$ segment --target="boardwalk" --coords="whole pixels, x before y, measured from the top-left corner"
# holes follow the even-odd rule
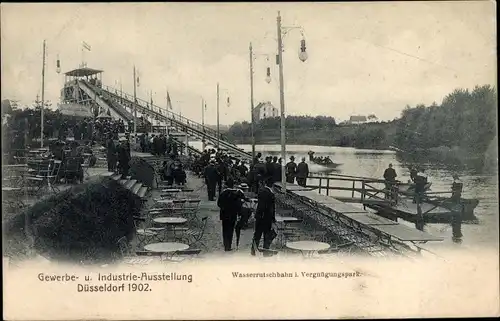
[[[208,217],[206,229],[202,241],[207,247],[202,253],[202,257],[224,254],[227,255],[239,254],[250,255],[251,244],[254,230],[253,225],[253,220],[251,219],[248,228],[241,231],[240,241],[238,250],[236,247],[236,235],[233,239],[233,252],[224,252],[222,241],[222,226],[219,217],[219,209],[216,201],[208,201],[207,191],[203,179],[196,176],[188,172],[186,188],[194,190],[193,192],[181,193],[175,198],[192,198],[201,200],[197,214],[198,218]],[[148,198],[143,210],[143,215],[152,208],[159,205],[154,201],[162,195],[162,188],[155,188],[150,191]],[[300,224],[299,228],[302,238],[307,239],[313,239],[317,238],[316,233]],[[185,225],[189,228],[199,228],[201,224],[192,222]],[[278,248],[279,246],[277,238],[273,243],[272,248]],[[277,208],[277,215],[283,214],[283,209]]]

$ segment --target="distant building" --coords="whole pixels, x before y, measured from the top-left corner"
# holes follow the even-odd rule
[[[362,124],[367,122],[367,117],[365,116],[357,115],[353,115],[355,116],[350,116],[350,118],[348,122],[350,124]]]
[[[271,118],[278,117],[279,113],[278,109],[274,107],[271,103],[272,102],[266,101],[268,102],[262,102],[258,104],[258,105],[254,107],[254,113],[253,118],[254,116],[255,121],[261,120],[267,118]]]

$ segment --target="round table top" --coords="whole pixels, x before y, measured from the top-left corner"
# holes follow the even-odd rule
[[[293,242],[288,242],[286,243],[286,247],[297,250],[306,251],[315,251],[326,250],[330,248],[330,245],[326,243],[315,241],[297,241]]]
[[[162,224],[182,224],[188,221],[187,220],[187,219],[179,217],[160,217],[152,219],[154,222]]]
[[[171,192],[179,192],[183,191],[180,189],[171,188],[167,189],[163,189],[160,191],[164,192],[168,192],[166,193]]]
[[[22,188],[12,187],[2,187],[2,191],[20,191],[21,189]]]
[[[162,242],[160,243],[152,243],[145,246],[144,249],[148,251],[155,252],[164,252],[166,253],[179,251],[184,250],[186,250],[190,247],[187,245],[182,243],[170,242]]]
[[[281,222],[287,222],[294,221],[298,221],[298,219],[294,217],[287,217],[279,216],[275,216],[276,221]]]

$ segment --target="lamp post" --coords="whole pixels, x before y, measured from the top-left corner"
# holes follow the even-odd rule
[[[252,149],[252,163],[255,158],[255,146],[254,125],[254,102],[253,81],[253,55],[252,44],[251,42],[249,47],[250,59],[250,93],[251,97],[250,101],[251,123],[251,129]]]
[[[254,95],[253,76],[254,72],[253,71],[253,62],[255,58],[255,55],[253,51],[252,43],[250,41],[249,50],[250,72],[250,98],[251,109],[250,107],[251,115],[251,128],[252,150],[252,163],[255,158],[255,137],[254,116]],[[267,67],[266,71],[267,71],[265,80],[268,84],[271,82],[270,71],[270,67]],[[267,60],[269,61],[269,59],[268,55],[264,55],[267,56]]]
[[[137,99],[136,90],[137,84],[136,71],[135,64],[133,68],[134,85],[133,89],[134,99],[133,107],[134,117],[133,127],[134,137],[136,136],[137,126],[136,122],[137,118],[137,108],[136,103],[137,105]]]
[[[286,165],[286,138],[285,115],[284,88],[283,73],[283,30],[302,29],[301,27],[282,27],[281,22],[281,18],[279,10],[278,13],[277,19],[278,49],[279,78],[280,92],[280,103],[281,125],[281,154],[283,161]],[[307,58],[307,54],[305,44],[305,40],[301,39],[301,45],[299,54],[299,58],[303,63]],[[285,166],[281,166],[282,182],[283,190],[286,194],[286,187]]]
[[[219,83],[217,83],[217,104],[216,102],[217,108],[217,151],[219,151],[220,141],[220,133],[219,116]]]
[[[202,129],[204,129],[204,114],[206,107],[206,105],[203,98],[201,100],[202,122]],[[205,138],[203,135],[202,140],[202,151],[206,150],[205,149]]]
[[[220,125],[219,110],[220,92],[220,87],[218,81],[217,84],[217,151],[219,150],[220,144]],[[227,106],[229,107],[230,104],[229,97],[227,99]],[[226,90],[225,90],[226,92],[228,91]]]

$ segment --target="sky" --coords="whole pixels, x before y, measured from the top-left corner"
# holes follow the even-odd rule
[[[75,69],[84,60],[89,67],[103,70],[103,84],[120,88],[129,93],[133,93],[133,65],[137,68],[140,82],[136,95],[147,100],[152,92],[154,104],[166,106],[166,94],[170,94],[174,110],[195,121],[201,121],[201,100],[206,100],[205,124],[216,124],[216,87],[220,84],[220,124],[250,120],[250,95],[249,42],[254,47],[254,105],[267,100],[280,109],[278,67],[275,63],[277,48],[277,15],[280,10],[285,31],[283,64],[285,114],[290,115],[332,116],[341,121],[352,115],[375,114],[380,120],[391,120],[399,116],[406,105],[440,103],[445,95],[457,88],[472,88],[476,85],[490,84],[496,86],[496,5],[490,1],[428,2],[318,3],[87,3],[64,4],[52,3],[24,4],[1,4],[1,79],[2,99],[19,100],[20,105],[31,104],[41,92],[42,46],[44,38],[47,43],[45,83],[45,98],[56,107],[64,80],[63,74],[56,74],[56,61],[59,56],[63,73]],[[302,37],[306,40],[308,58],[304,63],[297,58]],[[265,82],[267,66],[271,69],[272,80],[270,84]],[[83,40],[91,46],[91,51],[82,52]],[[227,96],[232,104],[226,106]]]

